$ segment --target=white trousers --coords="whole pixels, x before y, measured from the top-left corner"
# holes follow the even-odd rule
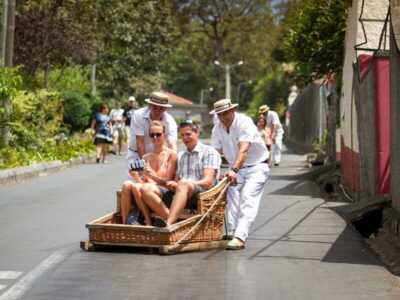
[[[282,142],[283,138],[283,133],[280,133],[276,135],[275,139],[275,143],[272,144],[271,149],[271,153],[272,163],[277,163],[278,165],[281,161]]]
[[[260,200],[263,194],[265,184],[266,184],[269,174],[269,168],[267,163],[261,163],[252,167],[240,169],[237,175],[237,185],[228,188],[227,203],[228,234],[233,235],[243,241],[247,239],[250,228],[256,217],[258,212]]]

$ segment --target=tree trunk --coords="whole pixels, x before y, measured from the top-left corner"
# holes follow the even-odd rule
[[[6,25],[3,29],[3,37],[2,41],[3,45],[3,57],[4,67],[12,67],[13,65],[14,36],[15,24],[15,0],[9,0],[4,2],[4,21],[6,21]],[[9,124],[11,113],[11,99],[9,97],[0,100],[3,111],[0,115],[0,131],[1,135],[0,146],[5,147],[9,145],[10,133],[10,129]]]

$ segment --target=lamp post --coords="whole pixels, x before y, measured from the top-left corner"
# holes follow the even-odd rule
[[[239,66],[243,64],[243,61],[240,61],[232,65],[228,64],[225,64],[223,67],[221,64],[218,60],[215,60],[214,63],[216,65],[224,68],[225,70],[225,98],[227,99],[231,99],[231,84],[230,71],[235,67]]]
[[[204,102],[204,93],[208,91],[208,92],[212,92],[214,89],[211,87],[207,89],[202,89],[200,95],[200,105],[202,106]]]

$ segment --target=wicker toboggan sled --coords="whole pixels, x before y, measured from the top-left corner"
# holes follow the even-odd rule
[[[196,214],[182,215],[179,222],[165,228],[161,228],[152,226],[132,225],[127,225],[121,224],[120,207],[120,193],[117,191],[117,207],[116,212],[110,213],[85,225],[89,232],[89,240],[81,242],[81,248],[88,251],[96,250],[96,246],[114,246],[147,247],[158,249],[160,254],[172,254],[181,252],[206,250],[225,247],[226,241],[221,239],[223,234],[224,212],[226,201],[226,193],[229,185],[226,179],[224,179],[211,189],[200,194],[197,206]]]

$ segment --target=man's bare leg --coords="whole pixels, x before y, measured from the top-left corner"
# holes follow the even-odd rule
[[[141,189],[142,197],[144,203],[148,205],[155,213],[163,219],[165,220],[167,219],[169,214],[169,210],[164,203],[161,198],[160,195],[158,188],[153,184],[144,184]]]
[[[166,220],[167,225],[170,225],[176,222],[179,216],[179,215],[185,207],[189,198],[190,199],[194,190],[194,185],[190,182],[179,182],[171,205],[169,215],[167,221]]]

